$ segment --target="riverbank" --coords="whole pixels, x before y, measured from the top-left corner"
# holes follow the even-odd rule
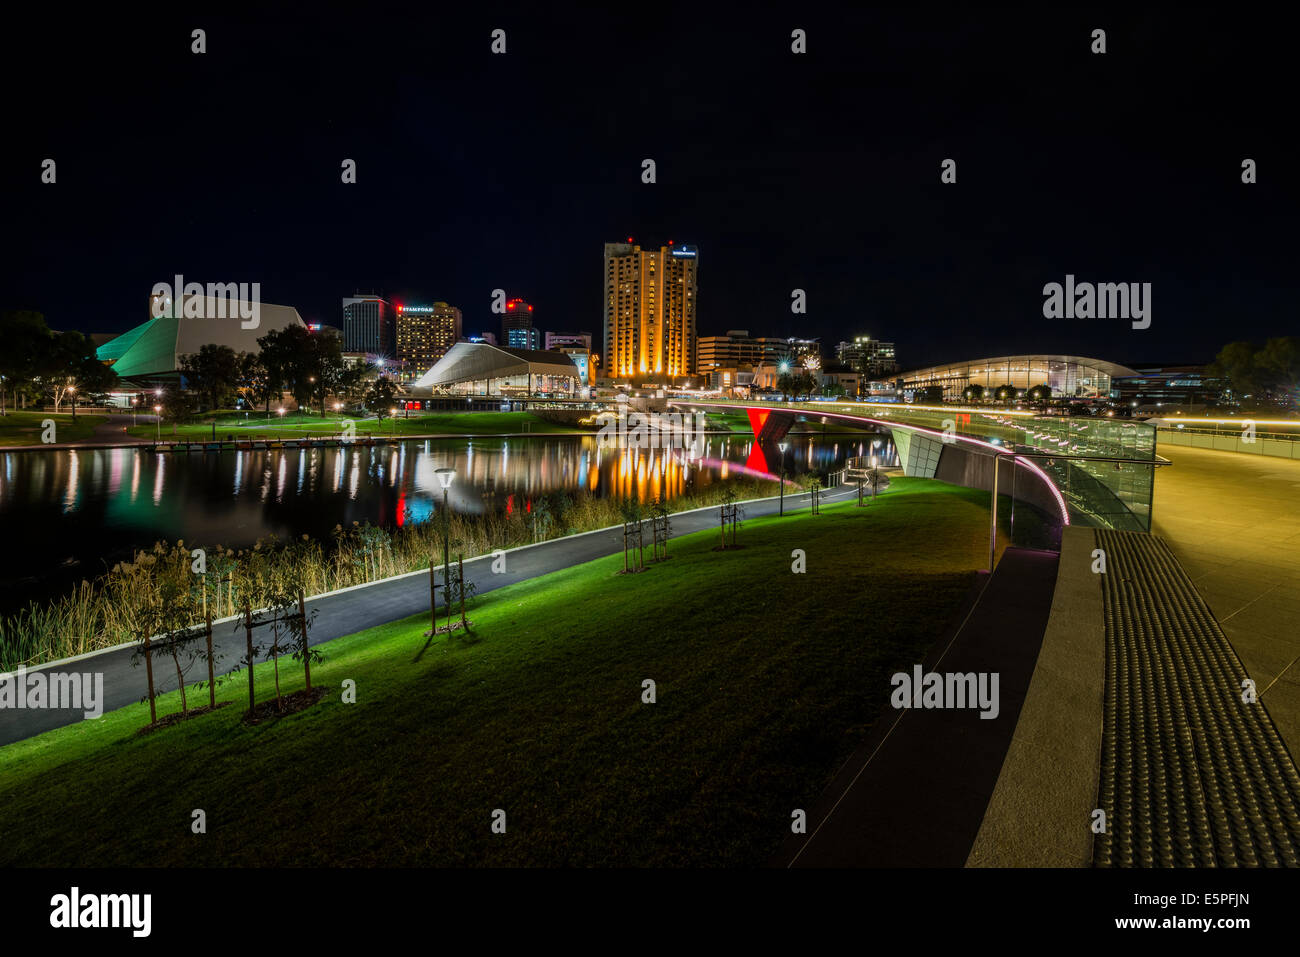
[[[149,706],[138,704],[0,749],[0,828],[9,836],[0,857],[10,865],[242,866],[246,865],[761,866],[789,829],[791,808],[808,806],[887,704],[890,674],[915,664],[960,608],[986,545],[986,494],[920,479],[892,490],[869,508],[827,504],[821,513],[746,520],[735,550],[716,551],[716,530],[675,539],[666,561],[626,576],[618,554],[499,589],[470,606],[471,635],[425,640],[426,614],[319,645],[327,659],[312,667],[313,684],[330,690],[326,699],[305,711],[252,727],[242,721],[248,682],[240,675],[217,691],[231,706],[141,737]],[[284,659],[279,672],[285,693],[302,688],[301,668]],[[196,843],[188,827],[194,807],[207,812],[208,834]],[[791,543],[806,551],[808,574],[791,573]],[[271,665],[255,670],[261,699],[272,694]],[[492,812],[505,811],[506,834],[492,833]],[[159,702],[160,715],[179,709],[174,691]],[[343,681],[355,682],[355,704],[342,702]],[[655,681],[655,702],[644,704],[645,680]],[[892,556],[884,574],[875,556]]]

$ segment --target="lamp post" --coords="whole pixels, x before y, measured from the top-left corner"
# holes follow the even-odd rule
[[[451,597],[449,583],[449,525],[448,496],[449,490],[456,476],[455,470],[451,468],[440,468],[435,471],[444,494],[443,523],[444,556],[443,573],[444,586],[448,616],[448,625],[450,634]],[[431,593],[431,608],[435,607],[435,595]],[[436,615],[432,631],[436,632]],[[431,576],[431,592],[433,588],[433,581]]]
[[[69,386],[68,390],[72,397],[72,420],[76,422],[76,390],[75,386]]]
[[[160,442],[161,438],[160,430],[161,422],[161,413],[162,407],[159,403],[154,406],[156,415],[157,437],[157,441]]]
[[[779,515],[783,517],[784,489],[784,458],[788,443],[782,442],[778,444],[781,454],[780,479],[780,498]]]

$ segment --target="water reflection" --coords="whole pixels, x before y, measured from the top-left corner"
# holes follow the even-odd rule
[[[165,454],[129,449],[0,453],[0,521],[8,547],[0,550],[0,606],[7,607],[72,580],[96,575],[115,560],[161,539],[207,545],[246,546],[267,535],[327,535],[336,524],[358,521],[393,526],[428,520],[443,496],[434,470],[450,466],[458,472],[448,504],[463,514],[527,509],[537,497],[560,491],[637,499],[675,498],[690,490],[732,478],[765,474],[746,465],[756,449],[750,436],[710,436],[697,459],[680,450],[600,448],[594,436],[422,441],[390,446]],[[887,436],[872,450],[872,436],[793,436],[784,458],[787,474],[836,469],[848,456],[877,452],[887,461],[895,455]]]

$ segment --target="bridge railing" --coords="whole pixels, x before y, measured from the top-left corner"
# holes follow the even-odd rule
[[[896,404],[825,402],[793,402],[785,403],[757,403],[804,413],[810,421],[831,414],[863,417],[902,427],[914,426],[986,442],[1010,452],[1024,453],[1044,471],[1061,493],[1072,523],[1096,527],[1143,531],[1150,530],[1155,469],[1158,465],[1156,427],[1139,421],[1094,417],[1039,417],[1030,413],[974,407],[918,407]],[[720,404],[751,405],[756,403],[722,400]]]

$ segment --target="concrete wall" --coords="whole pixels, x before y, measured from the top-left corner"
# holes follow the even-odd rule
[[[966,487],[992,491],[994,454],[962,442],[944,443],[928,437],[922,437],[942,448],[937,466],[929,477]],[[1022,465],[1013,466],[1008,459],[999,465],[999,494],[1010,496],[1014,493],[1015,499],[1037,507],[1059,523],[1060,507],[1054,495],[1041,478]],[[1017,473],[1013,479],[1013,467]]]

